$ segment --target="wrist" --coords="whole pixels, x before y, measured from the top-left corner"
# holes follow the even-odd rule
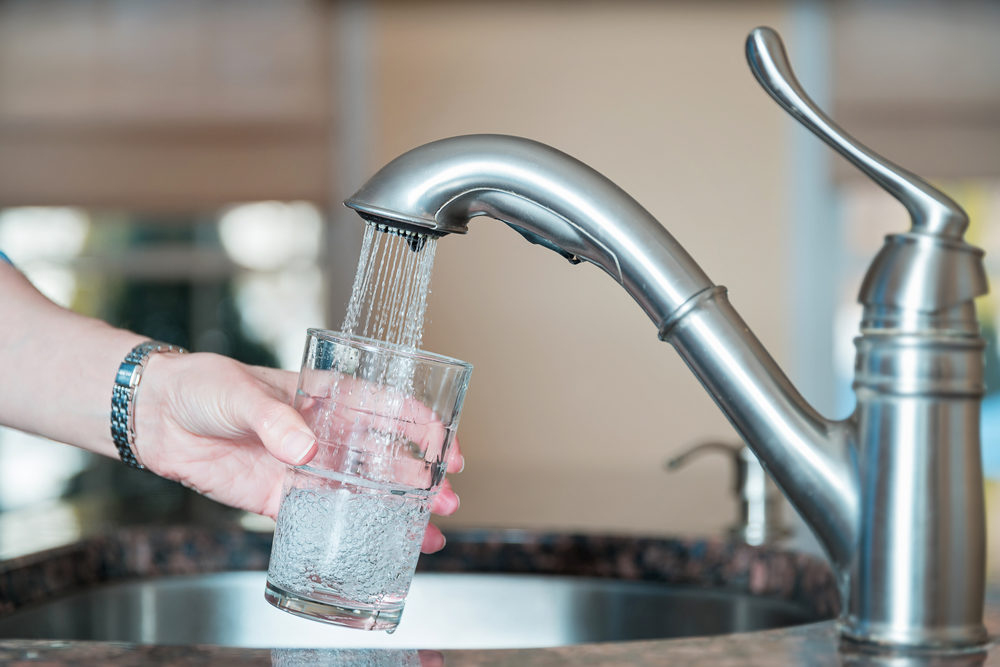
[[[180,355],[187,352],[183,348],[162,342],[147,340],[133,347],[120,363],[115,379],[111,402],[111,436],[120,458],[125,464],[138,469],[146,469],[139,454],[136,442],[136,428],[140,391],[143,386],[143,379],[152,358],[170,354]]]

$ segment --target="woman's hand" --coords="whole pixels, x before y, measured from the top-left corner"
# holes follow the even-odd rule
[[[301,416],[291,405],[298,376],[291,372],[245,365],[225,357],[207,353],[185,354],[160,353],[151,356],[144,371],[135,406],[136,453],[141,463],[157,474],[179,482],[215,500],[242,509],[275,517],[279,507],[286,466],[308,463],[317,453],[316,439]],[[434,513],[448,516],[459,507],[459,499],[446,479],[431,506]],[[437,527],[430,524],[425,535],[422,550],[430,553],[444,547],[445,538]],[[464,466],[457,440],[449,453],[448,472],[458,472]]]
[[[220,355],[159,353],[149,356],[133,407],[138,460],[159,475],[177,481],[220,502],[273,517],[277,515],[286,466],[306,463],[316,455],[315,437],[291,403],[298,377],[295,373],[245,365]],[[118,456],[110,435],[109,406],[115,371],[126,353],[145,337],[69,311],[49,301],[14,267],[0,260],[0,292],[3,296],[3,314],[0,318],[0,365],[5,375],[0,387],[0,423],[107,456]],[[457,509],[459,500],[446,480],[433,502],[432,511],[446,516]],[[445,544],[441,532],[431,524],[424,537],[423,551],[434,552]],[[449,455],[448,472],[458,472],[463,460],[456,441]]]

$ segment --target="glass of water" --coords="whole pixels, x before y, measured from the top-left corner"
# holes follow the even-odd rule
[[[288,469],[274,536],[265,594],[269,603],[293,614],[354,628],[393,631],[399,622],[429,518],[431,502],[441,485],[472,368],[463,361],[363,337],[310,328],[294,404],[318,438],[318,454],[308,464]]]

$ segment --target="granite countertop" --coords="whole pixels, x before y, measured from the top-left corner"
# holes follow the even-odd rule
[[[706,664],[717,665],[1000,665],[1000,651],[993,649],[947,658],[931,656],[911,657],[870,655],[839,647],[833,620],[777,630],[684,639],[618,642],[538,649],[466,650],[249,649],[204,646],[160,646],[109,642],[0,639],[0,664],[42,664],[55,666],[77,664],[164,665],[182,664],[241,665],[546,665],[553,664],[618,665]],[[835,613],[837,603],[833,579],[825,565],[808,556],[714,540],[684,540],[614,536],[578,536],[502,531],[478,531],[457,536],[441,554],[421,558],[421,570],[535,572],[664,581],[689,584],[736,586],[757,594],[807,601],[825,618]],[[0,562],[0,616],[60,594],[96,584],[138,577],[220,571],[266,569],[271,534],[232,527],[184,527],[133,527],[77,538],[61,546],[10,557]],[[1000,594],[988,594],[987,627],[994,636],[1000,629]]]

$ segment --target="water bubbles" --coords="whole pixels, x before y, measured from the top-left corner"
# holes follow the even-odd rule
[[[380,608],[401,607],[418,558],[423,534],[430,515],[430,500],[426,494],[405,492],[376,485],[362,487],[351,484],[347,476],[338,481],[325,482],[330,488],[291,488],[283,502],[277,525],[268,577],[274,584],[297,594],[345,599]]]

